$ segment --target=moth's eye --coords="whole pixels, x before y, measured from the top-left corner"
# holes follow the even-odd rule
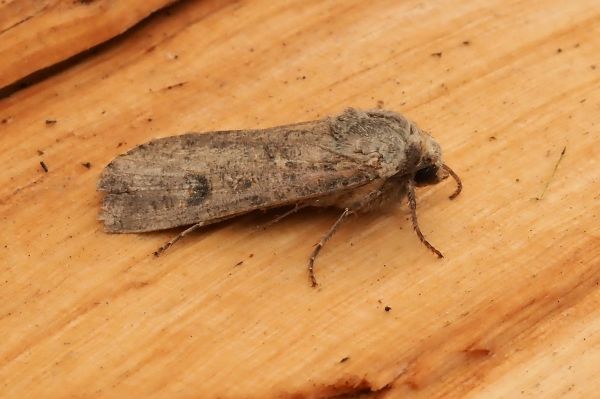
[[[414,178],[416,184],[420,185],[433,184],[438,182],[438,167],[435,165],[431,165],[417,171]]]

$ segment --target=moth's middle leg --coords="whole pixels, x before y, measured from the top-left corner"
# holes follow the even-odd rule
[[[416,211],[416,206],[415,183],[410,179],[407,184],[407,191],[408,201],[411,213],[411,218],[413,227],[419,239],[426,247],[440,258],[443,258],[443,254],[432,245],[424,236],[420,229],[418,222]],[[455,196],[454,194],[451,198],[455,197],[460,191],[458,189]]]
[[[308,264],[309,277],[311,282],[312,287],[316,287],[318,284],[315,276],[314,265],[315,260],[325,243],[331,238],[341,223],[345,219],[352,214],[364,208],[368,208],[370,206],[382,196],[383,190],[380,188],[371,192],[359,202],[353,205],[352,208],[346,207],[336,221],[316,245],[311,254]]]
[[[309,276],[311,283],[312,288],[318,285],[315,275],[314,270],[314,262],[320,251],[324,245],[333,235],[342,221],[348,216],[355,212],[346,207],[340,216],[327,232],[316,245],[310,256],[308,266]]]

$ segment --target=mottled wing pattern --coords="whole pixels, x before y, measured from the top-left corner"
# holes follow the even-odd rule
[[[360,186],[378,177],[378,169],[369,165],[363,154],[343,148],[331,132],[327,119],[262,130],[199,133],[193,133],[159,139],[143,144],[116,158],[103,171],[97,189],[106,192],[100,218],[109,232],[138,232],[158,230],[201,222],[210,222],[258,209],[289,204]]]

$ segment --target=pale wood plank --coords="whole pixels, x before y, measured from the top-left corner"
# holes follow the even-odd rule
[[[153,12],[173,2],[173,0],[120,1],[100,0],[74,0],[70,1],[60,0],[11,0],[0,2],[0,60],[0,88],[10,85],[31,74],[65,60],[83,51],[91,48],[122,33]]]
[[[366,397],[593,397],[599,389],[600,259],[598,140],[600,61],[598,57],[600,12],[593,1],[564,2],[556,0],[535,2],[301,1],[284,3],[265,1],[246,2],[193,1],[175,7],[171,16],[150,23],[124,41],[56,76],[0,101],[3,170],[0,174],[0,295],[0,397],[91,397],[326,397],[363,388],[383,391]],[[334,220],[336,212],[303,211],[262,232],[255,227],[271,216],[252,215],[190,236],[166,256],[155,260],[150,254],[175,232],[136,235],[106,235],[96,219],[101,196],[93,190],[101,168],[117,154],[148,139],[188,131],[261,127],[321,117],[347,106],[374,107],[378,100],[418,121],[442,143],[448,161],[463,177],[466,192],[452,202],[450,184],[418,191],[420,224],[427,235],[447,256],[440,262],[419,244],[410,227],[405,206],[349,220],[325,248],[317,266],[322,289],[310,289],[304,265],[311,246]],[[542,202],[531,199],[539,195],[564,146],[567,152]],[[42,158],[49,167],[47,175],[38,166]]]

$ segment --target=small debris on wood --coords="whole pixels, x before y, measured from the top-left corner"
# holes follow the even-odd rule
[[[467,46],[469,46],[471,44],[470,40],[466,40],[462,42],[462,45]]]
[[[57,120],[53,119],[46,119],[45,122],[46,126],[50,126],[56,124],[57,122]]]
[[[475,358],[481,358],[490,356],[493,352],[489,349],[485,348],[468,348],[463,351],[467,356]]]
[[[40,156],[44,155],[44,151],[38,149],[37,152],[38,155]]]
[[[90,162],[85,162],[81,164],[83,166],[88,169],[92,168],[90,167],[92,166]]]
[[[40,165],[46,174],[49,170],[47,166],[43,160],[41,162],[40,160]]]
[[[167,90],[171,90],[171,89],[180,87],[184,86],[187,82],[180,82],[175,84],[167,86],[166,89]]]
[[[343,358],[340,360],[340,363],[344,363],[350,359],[351,358],[347,356]]]
[[[436,52],[429,54],[434,57],[441,58],[442,56],[442,52]]]
[[[242,265],[244,262],[244,260],[242,260],[238,262],[233,266],[236,267]]]
[[[391,311],[392,308],[389,306],[385,306],[384,308],[385,312],[387,312]]]
[[[563,158],[565,154],[566,150],[566,146],[565,146],[562,151],[555,165],[551,174],[545,184],[541,194],[537,197],[534,198],[537,200],[542,200],[550,184],[550,183],[554,177],[559,165]]]

